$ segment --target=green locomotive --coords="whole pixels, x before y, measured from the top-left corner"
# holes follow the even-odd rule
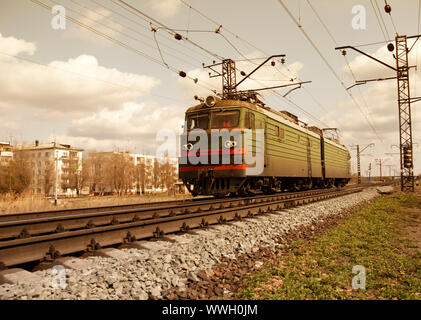
[[[297,117],[285,111],[276,111],[265,106],[239,100],[223,100],[210,96],[203,102],[186,110],[185,129],[181,137],[182,147],[179,164],[179,176],[189,191],[194,195],[213,195],[217,196],[280,192],[281,191],[296,191],[317,188],[341,187],[347,184],[350,179],[350,155],[347,148],[334,139],[325,137],[322,130],[316,127],[308,127],[301,125]],[[262,170],[253,170],[253,165],[246,161],[247,156],[262,155]],[[222,129],[231,134],[228,139],[226,135],[213,135]],[[200,138],[194,133],[203,132]],[[263,132],[259,139],[258,132]],[[199,143],[203,139],[208,141]],[[249,135],[246,140],[246,131]],[[198,162],[198,156],[202,161]]]

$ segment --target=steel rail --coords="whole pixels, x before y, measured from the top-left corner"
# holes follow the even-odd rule
[[[146,203],[140,203],[128,204],[105,206],[86,207],[78,208],[62,209],[42,211],[34,211],[14,213],[8,213],[0,214],[0,222],[24,220],[48,217],[61,216],[73,214],[77,214],[93,212],[98,212],[113,211],[135,209],[151,207],[160,207],[170,205],[176,206],[180,204],[184,204],[198,202],[207,200],[212,201],[216,199],[213,197],[205,197],[188,199],[178,200],[161,201]],[[349,185],[345,188],[354,187],[356,185]],[[285,194],[295,193],[296,192],[282,193]],[[366,184],[370,186],[374,186],[374,184]],[[356,187],[362,186],[366,186],[363,184]],[[319,189],[313,189],[316,190],[321,190]]]
[[[11,240],[17,238],[24,238],[39,235],[69,231],[80,229],[90,229],[94,227],[119,224],[161,217],[178,215],[191,212],[202,211],[209,211],[214,210],[217,206],[224,207],[237,207],[242,206],[260,201],[265,202],[288,199],[303,196],[331,192],[328,190],[318,189],[295,193],[282,193],[271,195],[261,195],[253,197],[239,198],[231,198],[207,200],[173,205],[165,205],[153,207],[144,207],[136,209],[131,209],[91,212],[77,214],[73,213],[65,215],[51,216],[22,220],[0,222],[0,241]]]
[[[272,201],[268,202],[260,201],[237,208],[229,207],[223,207],[205,212],[188,213],[125,223],[57,233],[0,242],[0,265],[8,267],[25,263],[38,261],[51,260],[62,255],[66,255],[86,251],[96,250],[102,247],[130,243],[135,246],[137,240],[146,239],[180,231],[187,231],[195,228],[206,227],[213,224],[246,218],[267,213],[276,213],[276,211],[308,203],[346,195],[362,191],[362,188],[351,188],[338,191],[336,190],[322,193]]]
[[[213,197],[206,197],[202,198],[189,199],[179,200],[159,201],[155,202],[126,204],[105,206],[85,207],[79,208],[62,209],[42,211],[30,211],[26,212],[10,213],[0,214],[0,222],[9,221],[24,220],[37,218],[51,216],[56,216],[65,215],[73,213],[84,213],[111,210],[131,209],[135,209],[145,207],[153,207],[167,205],[174,205],[186,203],[194,201],[202,201],[208,199],[213,199]]]

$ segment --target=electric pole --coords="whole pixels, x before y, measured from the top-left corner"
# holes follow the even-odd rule
[[[391,177],[392,176],[391,172],[391,168],[395,166],[393,165],[384,165],[389,168],[389,177]]]
[[[358,184],[361,184],[361,172],[360,157],[361,153],[367,149],[367,148],[372,147],[376,144],[373,143],[370,143],[360,151],[360,146],[357,144],[356,146],[352,145],[351,144],[351,148],[357,151],[357,168],[358,180]]]
[[[413,158],[412,126],[411,117],[411,103],[421,101],[421,97],[410,98],[410,89],[408,55],[421,35],[410,36],[402,35],[396,35],[395,40],[395,45],[389,43],[387,47],[390,52],[395,51],[394,57],[396,61],[396,67],[391,66],[383,62],[354,47],[350,46],[337,47],[336,50],[342,50],[342,54],[346,55],[345,49],[351,49],[395,71],[397,75],[393,77],[378,79],[374,79],[357,81],[352,87],[374,81],[380,81],[393,79],[397,79],[398,99],[399,133],[400,144],[399,149],[400,149],[401,187],[401,191],[414,191]],[[412,46],[408,50],[407,39],[416,39]],[[387,5],[384,10],[390,14],[391,7]]]
[[[369,163],[368,176],[368,180],[371,181],[371,163]]]
[[[381,159],[375,159],[377,165],[379,165],[380,180],[382,180],[382,165],[389,159],[383,159],[379,158]]]
[[[54,148],[55,158],[55,180],[54,197],[54,205],[57,206],[58,202],[58,150],[57,152]]]

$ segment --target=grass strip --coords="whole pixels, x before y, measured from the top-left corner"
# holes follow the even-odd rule
[[[258,299],[282,300],[313,299],[421,299],[421,252],[413,250],[414,246],[405,233],[405,225],[416,223],[408,218],[408,214],[405,208],[412,208],[421,209],[421,196],[412,194],[408,195],[397,194],[392,196],[381,196],[371,203],[361,207],[348,218],[326,233],[310,243],[302,240],[293,243],[290,251],[275,261],[267,262],[262,270],[247,281],[245,287],[238,292],[235,299]],[[352,289],[352,280],[358,273],[352,274],[353,266],[364,266],[366,274],[366,289]]]

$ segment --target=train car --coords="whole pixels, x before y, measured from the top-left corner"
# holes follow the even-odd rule
[[[181,139],[183,143],[179,163],[179,176],[189,191],[194,195],[213,195],[217,196],[240,195],[286,191],[295,191],[316,188],[337,187],[344,186],[350,180],[350,160],[349,151],[337,141],[324,136],[323,131],[315,127],[307,127],[300,122],[297,117],[285,111],[276,111],[265,106],[239,100],[223,100],[210,96],[203,102],[186,110],[185,129]],[[263,161],[261,170],[253,170],[253,165],[245,160],[261,154]],[[230,132],[231,136],[216,134],[225,128],[225,133]],[[247,132],[251,138],[246,139]],[[202,136],[199,140],[198,131]],[[259,135],[259,129],[264,135]],[[193,160],[192,155],[197,156]]]

